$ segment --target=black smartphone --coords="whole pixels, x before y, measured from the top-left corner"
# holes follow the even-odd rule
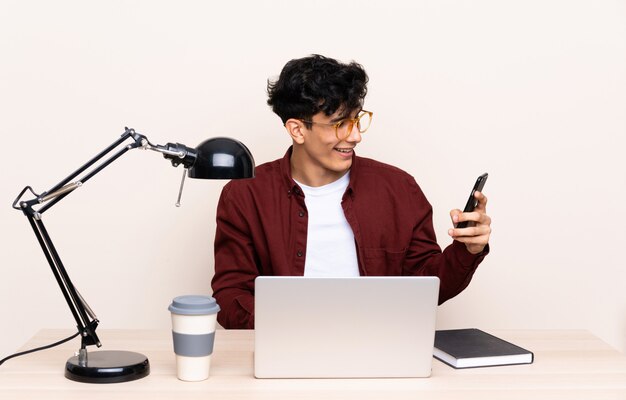
[[[488,177],[488,173],[484,173],[478,177],[475,183],[467,202],[463,212],[470,212],[474,211],[474,210],[477,205],[477,201],[474,196],[476,191],[482,192],[483,189]],[[465,228],[469,226],[473,226],[475,222],[468,221],[464,221],[457,224],[456,228]]]

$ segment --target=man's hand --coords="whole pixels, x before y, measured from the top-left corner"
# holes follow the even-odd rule
[[[477,254],[483,251],[483,250],[488,243],[491,231],[491,219],[486,213],[487,198],[480,192],[475,192],[474,196],[477,200],[478,204],[473,212],[464,213],[457,209],[452,210],[450,214],[452,221],[455,225],[460,222],[465,221],[474,222],[473,226],[469,226],[465,228],[459,228],[449,229],[448,233],[453,239],[465,244],[468,251],[473,254]]]

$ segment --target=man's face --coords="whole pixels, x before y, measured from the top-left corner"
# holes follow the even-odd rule
[[[349,114],[337,112],[331,116],[327,116],[322,112],[314,115],[311,119],[313,123],[310,129],[304,128],[304,139],[302,145],[302,166],[308,176],[315,176],[320,179],[317,183],[325,184],[331,183],[345,174],[351,167],[354,149],[361,140],[361,134],[355,125],[344,138],[338,139],[333,124],[346,119],[355,118],[358,113],[358,109]],[[341,138],[341,128],[339,132]]]

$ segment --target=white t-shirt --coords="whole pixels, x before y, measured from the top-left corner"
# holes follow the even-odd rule
[[[342,197],[349,183],[349,171],[343,177],[332,183],[319,187],[310,187],[296,181],[305,194],[305,202],[308,212],[307,244],[304,277],[345,277],[360,276],[358,265],[354,236],[351,228],[345,217],[341,204]]]

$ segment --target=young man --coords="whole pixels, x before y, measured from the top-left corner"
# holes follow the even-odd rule
[[[362,109],[368,78],[362,67],[354,62],[346,64],[317,55],[293,60],[285,65],[277,81],[268,84],[269,104],[281,119],[293,143],[283,158],[257,167],[255,179],[231,181],[224,187],[218,206],[215,245],[215,275],[212,281],[214,295],[221,308],[217,321],[225,328],[254,328],[254,279],[260,275],[345,276],[390,275],[427,275],[440,277],[440,304],[458,294],[468,285],[475,270],[487,253],[491,221],[486,212],[487,197],[477,192],[478,205],[473,213],[450,212],[453,223],[473,220],[475,227],[448,230],[454,241],[442,252],[436,241],[432,220],[432,208],[414,179],[402,170],[376,161],[356,156],[354,149],[369,126],[373,113]]]

